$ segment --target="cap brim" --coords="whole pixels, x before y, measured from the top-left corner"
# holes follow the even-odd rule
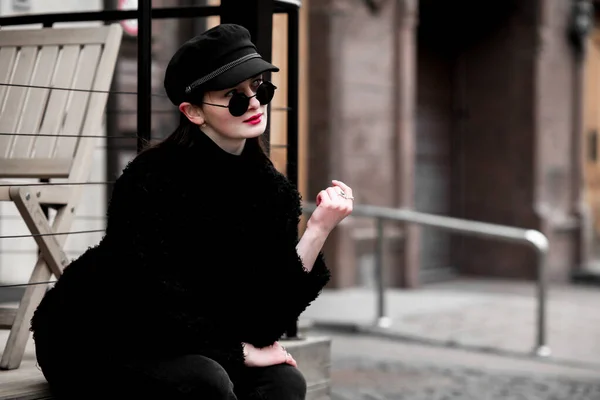
[[[268,71],[278,72],[279,68],[261,58],[253,58],[225,72],[206,83],[206,90],[222,90],[235,87],[240,83],[246,80],[254,77]]]

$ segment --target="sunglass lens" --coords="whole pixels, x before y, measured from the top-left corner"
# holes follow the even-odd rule
[[[247,111],[249,104],[249,100],[246,96],[242,94],[236,93],[231,98],[228,107],[231,115],[236,117],[241,116]]]
[[[241,116],[246,112],[249,106],[250,99],[241,93],[235,93],[232,97],[229,102],[228,108],[231,115],[236,117]],[[275,86],[269,82],[263,82],[258,88],[256,93],[256,97],[262,106],[270,103],[274,96]]]
[[[273,85],[269,82],[263,82],[258,88],[256,93],[256,97],[262,106],[263,105],[270,103],[274,96],[275,86]]]

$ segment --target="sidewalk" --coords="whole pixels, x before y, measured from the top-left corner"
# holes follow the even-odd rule
[[[535,342],[536,312],[535,288],[532,283],[463,279],[455,281],[430,285],[414,290],[389,290],[387,296],[387,315],[392,318],[392,326],[386,329],[372,329],[376,308],[376,302],[374,290],[359,288],[335,290],[325,290],[321,295],[303,314],[303,318],[312,320],[316,327],[338,327],[368,331],[382,335],[439,344],[527,357],[531,355]],[[594,367],[600,369],[600,287],[566,286],[549,286],[547,309],[547,339],[552,351],[549,361]]]
[[[332,338],[331,400],[600,400],[600,387],[598,370],[575,367],[537,361],[533,359],[518,358],[463,350],[455,348],[437,347],[370,336],[329,332],[318,332]]]

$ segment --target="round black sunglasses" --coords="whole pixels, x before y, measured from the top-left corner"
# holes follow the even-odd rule
[[[228,105],[223,105],[211,103],[203,102],[203,104],[215,106],[217,107],[228,108],[231,115],[237,117],[242,116],[248,109],[251,98],[256,97],[262,106],[270,103],[274,96],[274,92],[278,88],[270,82],[264,80],[256,90],[256,95],[248,97],[243,93],[237,92],[233,94],[229,101]]]

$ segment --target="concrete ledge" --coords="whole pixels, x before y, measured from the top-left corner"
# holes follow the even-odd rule
[[[298,367],[305,377],[307,381],[308,391],[306,400],[330,400],[331,380],[330,372],[331,366],[331,339],[323,336],[307,336],[303,339],[297,340],[283,340],[281,342],[298,363]]]
[[[45,400],[53,398],[49,390],[48,385],[43,377],[28,380],[15,382],[3,383],[0,392],[0,399],[5,400]],[[0,371],[0,375],[4,372]]]
[[[330,390],[331,338],[306,336],[300,339],[288,340],[281,340],[283,344],[298,362],[298,367],[302,372],[307,380],[308,392],[306,400],[330,400]],[[0,400],[47,400],[52,399],[49,389],[44,377],[35,365],[35,360],[28,355],[19,369],[7,371],[0,371]]]

